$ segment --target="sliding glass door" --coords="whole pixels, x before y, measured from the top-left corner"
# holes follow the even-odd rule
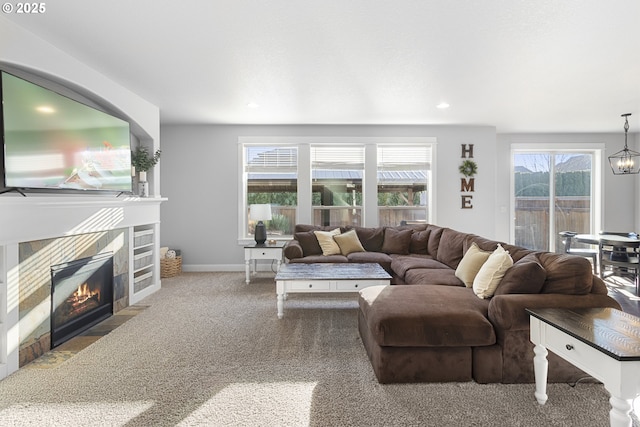
[[[598,204],[594,197],[594,186],[597,163],[594,159],[596,154],[591,151],[580,152],[572,150],[547,151],[513,150],[514,171],[513,176],[513,195],[512,204],[514,211],[513,241],[517,245],[536,250],[563,252],[562,240],[557,236],[560,231],[573,231],[579,233],[593,233],[595,226],[595,208]]]

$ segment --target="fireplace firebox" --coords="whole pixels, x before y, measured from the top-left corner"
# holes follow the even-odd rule
[[[113,253],[106,253],[56,265],[51,267],[52,286],[51,299],[51,349],[63,343],[113,314]]]

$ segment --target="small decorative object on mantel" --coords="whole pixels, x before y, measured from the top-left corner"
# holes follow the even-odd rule
[[[472,160],[473,156],[473,144],[462,144],[462,153],[461,158],[465,159],[459,167],[458,171],[465,176],[461,180],[461,184],[460,191],[464,193],[467,192],[475,192],[475,178],[472,177],[477,173],[478,169],[476,162]],[[472,200],[473,196],[469,194],[461,194],[461,209],[473,209]]]
[[[153,155],[151,155],[146,147],[142,146],[138,146],[135,151],[132,151],[131,159],[132,163],[132,174],[135,175],[136,171],[139,173],[139,181],[138,194],[142,197],[148,197],[149,193],[149,189],[147,179],[146,172],[158,163],[161,154],[161,150],[157,149]]]

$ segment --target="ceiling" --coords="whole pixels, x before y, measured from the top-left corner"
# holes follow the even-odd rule
[[[176,3],[147,0],[59,0],[46,3],[46,12],[40,15],[2,14],[2,18],[10,19],[159,107],[162,123],[251,124],[426,124],[495,125],[498,132],[623,132],[622,113],[630,113],[631,132],[640,131],[640,0],[446,0],[184,0]],[[443,101],[451,105],[446,109],[436,108]]]

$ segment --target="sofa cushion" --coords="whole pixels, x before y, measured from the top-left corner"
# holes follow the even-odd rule
[[[294,238],[294,239],[289,241],[285,244],[283,249],[284,255],[287,259],[300,258],[304,256],[303,248],[298,240]],[[315,240],[315,235],[314,238]]]
[[[340,249],[340,253],[346,256],[354,252],[364,252],[365,250],[359,240],[355,230],[351,230],[332,237]]]
[[[434,268],[415,268],[407,271],[403,279],[406,284],[413,285],[440,285],[465,287],[463,282],[455,276],[455,271],[449,267],[440,269]]]
[[[320,255],[322,254],[322,249],[320,246],[317,238],[313,231],[307,231],[305,232],[300,232],[294,233],[294,238],[299,242],[303,252],[303,256]]]
[[[546,270],[546,278],[541,293],[553,293],[582,295],[590,293],[593,279],[592,265],[587,259],[580,256],[572,255],[543,252],[538,254],[538,258],[541,264]]]
[[[487,320],[489,302],[478,299],[471,290],[464,287],[426,286],[375,286],[360,290],[359,303],[360,309],[376,343],[381,346],[406,347],[457,347],[493,345],[496,341],[493,325]]]
[[[425,255],[429,253],[427,247],[431,230],[422,230],[420,231],[414,231],[411,237],[409,252],[413,254]]]
[[[355,230],[360,242],[365,250],[369,252],[382,252],[382,246],[384,238],[384,227],[377,227],[373,228],[367,227],[350,227],[349,229]]]
[[[333,238],[336,235],[340,234],[340,230],[341,229],[337,228],[331,231],[323,231],[315,230],[314,233],[322,250],[322,254],[325,256],[341,254],[340,248]]]
[[[462,258],[455,271],[455,276],[462,280],[467,287],[472,287],[475,278],[481,267],[487,260],[491,254],[491,252],[481,250],[475,242],[473,242]]]
[[[427,253],[436,259],[438,249],[444,228],[431,224],[427,226],[427,229],[430,233],[428,238],[427,249]]]
[[[408,229],[403,230],[390,227],[386,227],[384,233],[384,238],[382,246],[382,252],[389,254],[408,254],[411,241],[411,236],[414,230]]]
[[[452,269],[456,269],[463,256],[464,252],[464,245],[468,234],[447,228],[445,228],[442,233],[439,246],[438,246],[436,259],[447,265]]]
[[[539,262],[534,252],[525,256],[515,263],[506,271],[504,276],[497,288],[494,295],[511,294],[536,294],[540,292],[544,284],[546,277],[546,271]]]
[[[347,258],[349,262],[360,263],[377,263],[389,273],[392,274],[393,270],[391,269],[391,265],[392,259],[390,255],[380,252],[355,252],[348,255]]]
[[[509,244],[502,244],[503,248],[507,251],[508,251],[510,255],[514,262],[516,262],[521,259],[525,256],[531,253],[535,252],[532,250],[517,246]]]
[[[409,269],[420,268],[443,269],[448,269],[448,266],[434,259],[427,255],[418,256],[416,255],[399,255],[395,254],[391,256],[391,266],[394,272],[400,277],[404,277]]]
[[[468,234],[467,239],[465,240],[464,249],[466,252],[473,242],[482,250],[492,252],[496,249],[498,244],[500,244],[504,247],[503,243],[472,234]]]
[[[513,265],[513,261],[508,252],[499,244],[496,249],[482,266],[478,272],[474,280],[472,285],[474,293],[480,298],[491,298],[508,268]]]

